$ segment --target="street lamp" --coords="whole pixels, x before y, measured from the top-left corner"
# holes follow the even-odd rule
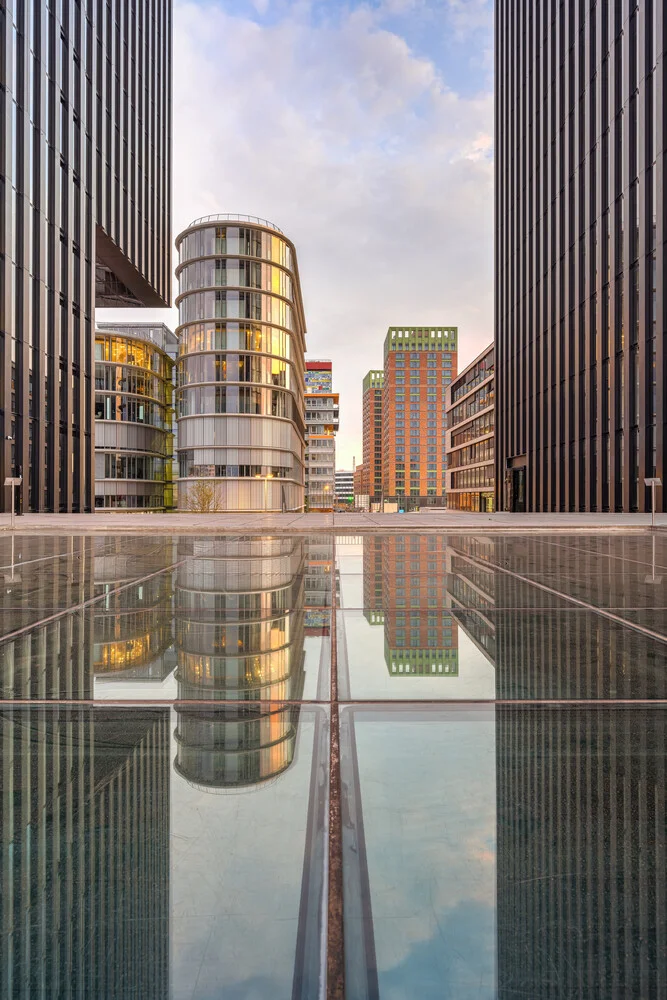
[[[264,511],[266,512],[267,508],[268,492],[268,480],[274,478],[273,473],[268,473],[265,477],[260,474],[256,474],[255,478],[262,479],[264,480]]]

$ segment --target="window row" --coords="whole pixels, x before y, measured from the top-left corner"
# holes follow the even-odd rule
[[[197,323],[179,330],[179,355],[208,351],[229,350],[253,351],[289,359],[291,355],[291,336],[284,331],[273,327],[231,322],[225,323]]]
[[[164,428],[169,426],[166,407],[159,403],[133,398],[128,396],[95,394],[95,420],[125,421],[145,424],[155,427]]]
[[[241,413],[246,414],[257,414],[294,419],[298,419],[298,412],[293,398],[289,393],[279,390],[272,390],[261,388],[249,388],[237,386],[203,386],[181,390],[178,402],[179,416],[184,417],[199,414]]]
[[[293,330],[294,326],[292,307],[286,302],[268,293],[262,292],[220,291],[203,291],[188,294],[179,302],[179,323],[182,324],[205,319],[229,318],[252,319],[274,324]]]
[[[129,455],[96,453],[96,478],[127,479],[165,481],[165,459],[143,455]]]
[[[456,468],[475,464],[486,461],[493,461],[494,457],[494,441],[492,437],[449,454],[449,468]]]
[[[127,366],[96,363],[95,368],[95,389],[99,391],[114,391],[147,396],[166,403],[171,401],[171,384],[152,374]]]
[[[452,433],[451,440],[452,447],[456,447],[467,442],[487,434],[493,433],[494,429],[494,411],[490,411],[476,418],[468,424],[460,432]]]
[[[243,382],[264,383],[270,385],[293,388],[292,368],[285,361],[261,355],[227,353],[194,355],[179,361],[177,369],[177,384],[181,387],[194,383],[215,382]]]
[[[494,465],[487,466],[465,469],[452,474],[451,479],[451,489],[466,489],[474,487],[494,487]]]
[[[293,301],[293,282],[291,276],[281,268],[269,264],[257,263],[253,261],[226,259],[211,259],[197,261],[183,267],[179,275],[179,287],[180,293],[211,287],[243,287],[266,290]]]
[[[452,402],[455,402],[470,391],[476,386],[493,374],[494,370],[494,352],[492,349],[472,368],[466,374],[463,379],[452,391]]]
[[[95,361],[108,361],[132,365],[152,371],[164,379],[170,379],[172,364],[171,360],[157,349],[139,340],[117,337],[100,337],[98,332],[95,341]]]
[[[158,508],[164,506],[164,494],[160,492],[148,495],[126,495],[122,494],[106,495],[95,495],[95,508]]]
[[[180,260],[183,261],[203,256],[222,255],[236,255],[257,257],[280,264],[288,269],[292,269],[292,251],[288,244],[278,236],[251,227],[227,226],[213,226],[198,230],[185,236],[179,247]]]
[[[293,474],[291,466],[268,466],[257,464],[196,464],[189,460],[186,453],[179,455],[179,478],[187,478],[191,477],[200,478],[245,478],[249,477],[268,478],[291,478]]]
[[[463,420],[475,414],[481,410],[493,405],[494,401],[494,384],[492,382],[476,391],[471,398],[464,401],[452,409],[449,414],[449,423],[450,427],[455,426]]]

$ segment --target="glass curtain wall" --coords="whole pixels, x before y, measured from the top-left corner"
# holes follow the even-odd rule
[[[196,221],[176,239],[179,252],[179,355],[177,365],[178,469],[178,507],[195,511],[228,510],[300,510],[304,504],[304,379],[305,323],[294,245],[276,228],[263,220],[234,216],[216,216]]]
[[[165,326],[148,324],[121,325],[97,330],[95,340],[95,509],[169,509],[174,507],[171,458],[173,446],[173,360],[166,352],[175,342],[175,335]]]

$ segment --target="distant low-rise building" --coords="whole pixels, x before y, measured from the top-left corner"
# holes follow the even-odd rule
[[[494,475],[494,395],[495,357],[494,346],[490,345],[459,375],[452,381],[447,393],[447,481],[446,492],[448,509],[489,512],[495,510]]]
[[[352,504],[354,499],[354,472],[351,470],[337,470],[335,473],[335,499],[337,504]]]

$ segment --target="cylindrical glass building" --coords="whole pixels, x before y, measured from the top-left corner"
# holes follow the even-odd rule
[[[304,387],[305,321],[294,245],[271,222],[247,216],[218,215],[196,220],[177,238],[179,293],[179,356],[177,367],[178,453],[179,457],[178,506],[184,510],[295,510],[304,508]]]

